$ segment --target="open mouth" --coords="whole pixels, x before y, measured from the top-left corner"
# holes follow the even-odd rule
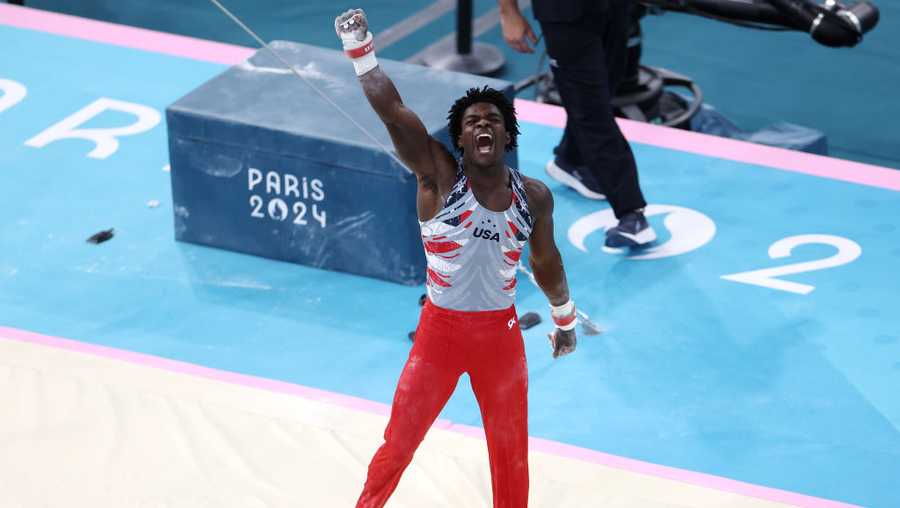
[[[475,140],[476,144],[476,150],[480,153],[486,154],[491,152],[493,148],[493,136],[488,133],[484,133],[476,136]]]

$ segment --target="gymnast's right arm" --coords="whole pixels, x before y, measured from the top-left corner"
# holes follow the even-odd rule
[[[446,173],[446,166],[455,167],[452,156],[442,144],[430,136],[421,120],[414,112],[405,106],[394,84],[378,65],[374,55],[371,32],[369,32],[365,15],[361,9],[352,9],[335,18],[335,30],[342,41],[345,53],[351,58],[365,94],[374,110],[386,126],[400,159],[414,172],[421,183],[436,187],[442,173]]]

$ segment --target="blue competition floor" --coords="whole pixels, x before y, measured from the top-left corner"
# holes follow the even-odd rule
[[[630,458],[875,508],[900,505],[895,486],[900,473],[900,327],[896,301],[900,280],[900,196],[894,191],[636,144],[643,187],[652,204],[682,207],[700,214],[682,214],[691,228],[714,227],[714,237],[690,251],[658,259],[636,260],[602,252],[602,233],[571,232],[583,241],[583,251],[569,239],[572,225],[607,205],[589,202],[549,181],[556,195],[556,232],[575,299],[607,332],[599,337],[581,337],[576,355],[553,362],[546,342],[547,322],[525,333],[530,372],[530,434]],[[117,153],[103,160],[88,158],[93,143],[66,139],[39,149],[25,145],[30,138],[102,96],[147,105],[159,111],[222,70],[224,66],[1,26],[0,79],[14,80],[28,88],[25,100],[0,113],[0,214],[0,324],[324,389],[388,404],[410,344],[405,335],[414,328],[422,290],[175,242],[164,123],[144,134],[123,138]],[[780,279],[815,286],[806,294],[728,280],[721,276],[836,256],[835,266],[813,271],[808,266]],[[546,180],[542,167],[561,130],[524,122],[519,158],[523,173]],[[476,426],[481,416],[464,380],[441,417]],[[775,260],[768,255],[771,244],[800,235],[830,235],[800,243],[786,259]],[[546,312],[544,297],[522,280],[518,310]],[[665,244],[682,230],[659,214],[651,219]],[[116,238],[97,247],[84,241],[92,233],[115,227]],[[113,126],[132,121],[108,112],[85,127]]]

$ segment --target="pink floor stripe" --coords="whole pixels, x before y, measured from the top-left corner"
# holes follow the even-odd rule
[[[10,5],[3,2],[0,6],[0,24],[126,47],[216,63],[233,64],[243,61],[254,53],[254,49],[200,39],[88,19],[29,8]]]
[[[892,169],[797,151],[778,148],[720,137],[623,119],[618,119],[620,127],[629,141],[700,154],[723,159],[760,165],[832,179],[900,191],[900,171]],[[562,107],[516,99],[517,118],[521,121],[563,128],[566,121],[566,113]]]
[[[0,326],[0,339],[8,339],[112,359],[172,372],[188,375],[295,396],[386,416],[390,414],[390,406],[380,403],[327,391],[279,381],[209,368],[180,361],[62,338],[48,336],[32,332]],[[558,442],[532,437],[529,444],[532,450],[598,464],[617,469],[678,481],[684,483],[805,508],[851,508],[853,505],[741,482],[721,477],[663,466],[603,453]],[[434,426],[474,438],[484,439],[483,428],[438,420]]]
[[[81,353],[124,361],[129,363],[147,366],[170,372],[183,374],[280,393],[292,395],[333,404],[343,407],[375,413],[386,416],[390,415],[390,406],[368,400],[289,383],[209,368],[198,365],[130,351],[118,349],[62,338],[48,336],[26,331],[0,326],[0,337]]]
[[[558,442],[532,437],[530,441],[530,449],[598,464],[609,467],[709,488],[803,508],[847,508],[857,506],[849,504],[752,484],[717,476],[654,464],[577,447]]]

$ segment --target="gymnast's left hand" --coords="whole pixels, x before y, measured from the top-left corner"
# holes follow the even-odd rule
[[[563,330],[559,328],[555,328],[548,336],[552,350],[552,354],[553,358],[557,358],[573,352],[576,348],[577,341],[575,329],[567,330]]]

